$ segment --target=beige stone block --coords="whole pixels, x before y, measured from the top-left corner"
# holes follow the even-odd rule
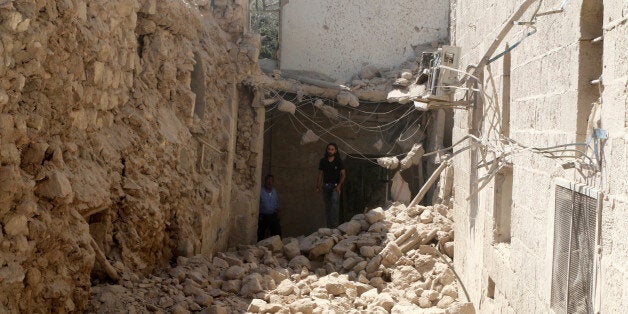
[[[240,266],[235,265],[230,267],[225,271],[225,278],[229,280],[238,279],[243,279],[241,278],[245,275],[245,271],[244,268]]]
[[[291,303],[289,306],[292,312],[295,313],[312,314],[314,310],[317,306],[317,303],[309,299],[300,299]]]
[[[20,164],[20,153],[15,144],[11,143],[7,144],[4,144],[0,145],[0,160],[3,164],[7,164],[16,165]]]
[[[93,76],[93,82],[97,84],[101,83],[102,82],[105,70],[105,66],[104,63],[97,61],[95,61],[93,67],[94,68],[93,71],[94,71]]]
[[[355,247],[355,239],[351,238],[346,238],[337,243],[332,249],[333,252],[337,254],[342,255],[349,251],[353,251]]]
[[[292,294],[295,290],[296,287],[294,283],[289,280],[284,280],[276,287],[275,292],[276,293],[280,295],[286,296]]]
[[[226,307],[225,307],[221,305],[211,305],[213,306],[209,307],[209,314],[225,314],[229,313]]]
[[[384,288],[385,282],[382,277],[374,277],[370,279],[369,284],[374,287],[375,287],[380,290]]]
[[[28,235],[29,233],[28,225],[28,221],[26,217],[22,215],[14,215],[8,219],[4,225],[4,230],[7,235],[11,236]]]
[[[438,300],[437,306],[442,309],[445,309],[449,307],[455,300],[450,296],[445,295],[439,302]]]
[[[383,258],[381,264],[385,267],[390,267],[394,265],[399,259],[403,254],[395,242],[394,241],[387,244],[387,245],[382,252]]]
[[[418,303],[421,308],[428,308],[432,306],[432,304],[430,300],[426,297],[421,296],[419,299],[419,303]]]
[[[213,266],[217,268],[220,268],[225,269],[229,267],[229,263],[223,259],[218,257],[214,257],[212,263]]]
[[[315,257],[319,256],[324,255],[331,252],[332,247],[334,246],[334,242],[333,238],[324,238],[316,242],[309,252],[311,256]]]
[[[0,281],[7,285],[12,284],[18,283],[23,281],[26,275],[24,269],[20,265],[13,262],[9,262],[6,266],[0,268]]]
[[[374,247],[370,246],[363,246],[361,247],[360,248],[360,254],[365,257],[368,258],[374,257],[376,253]]]
[[[421,297],[424,297],[433,302],[434,301],[438,300],[439,294],[439,292],[434,290],[426,290],[421,293]]]
[[[346,270],[349,270],[353,268],[358,262],[360,261],[354,258],[348,258],[342,263],[342,267]]]
[[[346,290],[345,286],[341,283],[337,282],[328,282],[325,286],[325,288],[329,294],[336,296],[343,294]]]
[[[366,216],[367,221],[371,224],[373,224],[382,220],[385,218],[385,214],[383,209],[380,207],[367,211]]]
[[[359,234],[362,228],[361,224],[357,221],[355,220],[351,220],[351,221],[341,224],[336,228],[345,234],[350,236]]]
[[[433,216],[431,210],[426,210],[421,213],[420,218],[421,223],[427,224],[432,222],[433,220]]]
[[[298,241],[291,241],[283,246],[283,252],[287,259],[291,259],[299,255],[300,255],[300,250],[299,246]]]
[[[283,244],[281,240],[281,237],[277,235],[263,240],[257,243],[258,246],[265,247],[272,251],[273,252],[279,252],[283,248]]]
[[[247,309],[248,312],[257,313],[259,313],[262,307],[268,304],[267,303],[267,302],[263,300],[259,299],[253,299],[249,305]]]
[[[228,280],[230,281],[226,281],[222,282],[221,289],[226,292],[237,293],[240,291],[241,283],[242,283],[241,280]]]
[[[448,312],[452,314],[475,314],[476,312],[473,303],[469,302],[464,302],[466,303],[454,303],[450,308],[449,306]]]
[[[388,293],[383,292],[379,294],[379,295],[375,297],[375,304],[382,307],[388,311],[389,313],[395,304],[395,301],[392,296]]]
[[[57,171],[48,176],[48,178],[41,183],[39,185],[36,190],[38,194],[49,199],[63,199],[71,197],[72,193],[72,188],[70,183],[67,177],[62,173]]]
[[[288,263],[289,267],[294,268],[299,268],[304,267],[308,269],[311,269],[310,261],[305,256],[301,255],[295,257]]]
[[[141,7],[139,12],[142,13],[150,15],[152,15],[156,14],[157,4],[157,0],[144,0]]]

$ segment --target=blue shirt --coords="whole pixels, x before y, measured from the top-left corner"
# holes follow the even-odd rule
[[[277,192],[273,186],[269,194],[264,186],[262,186],[260,195],[260,199],[259,214],[274,214],[279,207],[279,204]]]

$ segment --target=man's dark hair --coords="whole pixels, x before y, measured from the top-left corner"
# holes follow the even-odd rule
[[[273,178],[275,177],[271,174],[267,174],[264,180],[265,181],[269,178]]]
[[[336,151],[334,155],[335,158],[340,158],[338,146],[336,143],[332,142],[330,142],[325,146],[325,150],[324,157],[328,157],[327,153],[327,149],[329,146],[333,146],[334,147]]]

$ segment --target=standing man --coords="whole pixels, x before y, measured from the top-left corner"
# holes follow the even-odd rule
[[[265,177],[264,187],[262,185],[260,196],[259,218],[258,223],[258,242],[266,237],[266,232],[269,228],[272,236],[277,235],[281,236],[281,232],[278,215],[279,205],[278,197],[276,189],[273,187],[274,181],[273,175],[269,174]]]
[[[345,180],[346,172],[344,165],[339,155],[337,143],[329,143],[326,148],[325,156],[319,161],[319,171],[316,188],[318,192],[322,190],[323,198],[325,205],[327,224],[328,229],[338,226],[339,216],[339,197],[344,180]]]

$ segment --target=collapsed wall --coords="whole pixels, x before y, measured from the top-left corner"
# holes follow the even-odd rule
[[[396,203],[384,209],[380,207],[354,216],[347,222],[334,229],[322,228],[307,236],[281,238],[276,236],[262,240],[255,245],[239,245],[214,256],[198,255],[190,258],[180,257],[170,270],[144,278],[123,278],[118,285],[95,285],[89,304],[89,312],[113,311],[190,313],[190,311],[206,313],[412,313],[474,313],[473,304],[465,302],[466,292],[458,283],[450,262],[453,257],[453,234],[450,208],[442,204],[431,206],[409,206]]]
[[[54,308],[60,311],[85,310],[90,289],[90,273],[96,279],[115,278],[122,270],[147,274],[176,256],[197,254],[224,248],[229,238],[232,179],[237,143],[247,141],[236,137],[252,135],[244,129],[258,126],[258,119],[239,128],[236,124],[238,114],[251,108],[238,110],[238,105],[247,106],[246,90],[238,89],[238,84],[257,66],[257,38],[243,35],[246,5],[239,1],[181,1],[131,0],[97,1],[72,0],[68,1],[18,1],[1,3],[0,94],[0,217],[3,228],[0,233],[0,312]],[[255,194],[245,186],[240,191]]]

